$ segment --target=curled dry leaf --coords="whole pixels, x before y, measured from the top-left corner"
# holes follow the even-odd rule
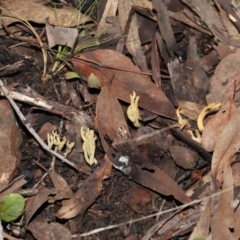
[[[222,132],[218,138],[215,146],[212,158],[212,163],[211,170],[213,178],[216,182],[216,180],[221,184],[223,180],[222,177],[223,173],[225,170],[223,167],[226,162],[231,163],[234,159],[234,155],[239,151],[240,145],[240,132],[239,128],[240,114],[240,106],[235,112],[228,123],[225,126]]]
[[[216,142],[225,126],[231,118],[237,109],[233,100],[233,94],[228,100],[221,108],[207,123],[202,133],[202,145],[207,151],[211,152],[215,149]]]
[[[239,66],[240,64],[240,51],[239,49],[234,53],[232,53],[228,55],[220,62],[216,68],[213,76],[210,81],[210,94],[208,94],[206,98],[208,103],[212,103],[213,102],[217,103],[221,102],[223,105],[232,94],[232,87],[231,87],[236,80],[237,84],[235,96],[235,102],[239,102],[240,96],[239,88],[239,84],[240,68],[238,67],[232,67],[235,66]]]
[[[230,163],[226,162],[224,164],[224,174],[223,179],[224,177],[223,185],[220,202],[218,207],[213,216],[211,219],[211,227],[212,239],[225,239],[232,240],[234,239],[231,231],[229,230],[234,228],[234,209],[232,205],[234,199],[233,190],[233,178]]]
[[[130,99],[129,97],[134,90],[139,97],[140,95],[139,107],[143,108],[149,111],[172,119],[176,119],[176,115],[175,110],[171,103],[167,98],[160,88],[157,87],[147,76],[143,75],[143,73],[138,67],[133,64],[129,58],[120,53],[116,51],[105,49],[100,49],[92,51],[83,53],[79,55],[72,59],[73,64],[76,71],[83,80],[87,81],[89,76],[93,73],[101,82],[101,86],[110,85],[110,89],[115,96],[119,99],[129,103]]]

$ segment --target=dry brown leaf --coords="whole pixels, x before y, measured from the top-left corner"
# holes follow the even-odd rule
[[[229,230],[234,228],[234,210],[232,205],[234,197],[233,194],[233,181],[232,172],[230,164],[227,161],[224,165],[224,178],[223,185],[220,202],[218,207],[216,211],[211,219],[211,229],[212,239],[224,240],[229,239],[227,240],[232,240],[234,239],[232,234]]]
[[[117,98],[129,103],[130,101],[130,95],[134,90],[139,97],[140,95],[139,105],[140,107],[152,112],[172,119],[176,119],[176,113],[174,108],[163,92],[147,77],[141,74],[141,70],[131,62],[129,58],[118,52],[112,50],[102,49],[92,51],[80,54],[77,58],[73,58],[72,61],[75,69],[82,78],[87,81],[88,78],[91,73],[95,74],[101,82],[102,86],[110,84],[110,88],[112,92]]]
[[[41,190],[40,190],[38,195],[30,198],[29,197],[26,203],[25,212],[26,225],[28,225],[28,223],[34,214],[42,205],[45,202],[49,199],[51,194],[52,194],[53,190],[45,188]]]
[[[143,214],[146,215],[152,208],[152,202],[153,200],[151,194],[145,189],[138,187],[130,187],[127,192],[123,197],[122,199],[124,203],[129,205],[131,209],[139,214]]]
[[[129,158],[129,170],[128,174],[134,181],[163,195],[168,196],[172,196],[179,201],[183,203],[190,202],[190,199],[181,188],[180,186],[158,167],[152,164],[150,160],[157,156],[154,152],[159,152],[163,149],[168,150],[171,144],[172,139],[167,138],[160,133],[145,139],[139,140],[141,136],[118,143],[113,144],[119,155],[117,155],[115,161],[119,160],[121,156],[122,157]],[[150,152],[152,155],[151,157]]]
[[[239,88],[239,84],[240,68],[238,67],[233,67],[235,66],[239,66],[240,64],[240,51],[239,49],[235,52],[228,55],[220,62],[216,68],[213,76],[210,81],[210,93],[206,97],[208,103],[212,103],[212,102],[224,104],[227,100],[232,94],[232,86],[236,80],[237,82],[237,86],[235,94],[235,102],[239,102],[240,96]]]
[[[55,172],[51,171],[48,171],[48,173],[53,183],[55,188],[59,190],[61,190],[67,194],[65,195],[69,195],[69,199],[71,197],[73,193],[72,190],[65,180],[60,175]]]
[[[112,156],[116,156],[116,154],[111,148],[111,151],[107,143],[106,139],[110,140],[110,142],[120,140],[128,139],[130,136],[129,130],[124,117],[122,109],[117,99],[111,92],[108,86],[103,86],[98,98],[96,108],[97,121],[98,129],[101,141],[103,147],[105,152],[115,167],[122,171],[121,165],[118,158],[116,159]]]
[[[234,159],[234,155],[239,151],[240,145],[240,132],[239,128],[240,114],[240,106],[233,115],[229,122],[226,124],[222,132],[216,142],[212,158],[212,164],[211,169],[212,175],[214,180],[219,182],[221,185],[223,178],[222,180],[222,175],[225,170],[222,166],[227,162],[230,164]]]
[[[96,113],[98,125],[98,129],[101,136],[107,136],[112,141],[116,141],[128,138],[130,135],[128,127],[121,107],[120,104],[117,99],[111,92],[109,88],[110,87],[103,87],[99,95],[97,102],[96,109]]]
[[[45,24],[47,20],[49,24],[57,26],[68,27],[72,27],[77,26],[80,24],[86,23],[87,21],[91,21],[91,18],[83,14],[78,10],[72,7],[65,7],[61,9],[57,9],[53,7],[49,7],[45,6],[40,2],[36,0],[13,0],[11,1],[2,1],[2,4],[0,6],[2,9],[0,20],[4,21],[6,25],[8,25],[15,22],[19,22],[19,19],[23,19],[28,21],[32,21],[38,23]],[[0,28],[2,28],[1,22],[0,24]]]
[[[17,124],[14,112],[7,100],[1,98],[0,103],[0,158],[0,163],[1,161],[0,170],[0,189],[6,186],[11,180],[14,172],[19,162],[20,155],[19,148],[22,142],[22,136]]]
[[[161,194],[165,196],[172,196],[177,200],[183,203],[189,203],[191,200],[185,193],[178,184],[167,175],[161,170],[157,167],[152,164],[147,162],[142,159],[138,159],[138,161],[141,161],[141,165],[136,164],[132,165],[130,174],[129,174],[134,181]]]
[[[201,213],[200,218],[191,235],[188,240],[193,240],[197,238],[207,239],[209,233],[210,221],[210,217],[211,211],[210,213],[211,204],[211,200],[209,199],[206,204],[205,207],[205,208]]]
[[[234,214],[234,230],[233,235],[234,239],[240,239],[240,227],[239,229],[240,223],[240,204],[235,211]]]
[[[71,232],[65,227],[62,224],[55,222],[48,223],[47,220],[45,220],[37,218],[32,221],[31,222],[28,226],[28,230],[32,233],[35,239],[42,240],[66,240],[71,239]]]
[[[80,189],[75,193],[73,197],[69,200],[64,201],[63,205],[56,214],[57,217],[62,219],[69,219],[74,217],[84,212],[88,207],[94,203],[94,202],[101,193],[102,189],[102,182],[105,178],[109,177],[111,173],[112,165],[107,156],[105,154],[105,156],[99,168],[94,171],[84,182]]]
[[[57,45],[67,46],[73,49],[75,46],[78,35],[78,30],[75,28],[70,28],[54,26],[54,27],[46,23],[46,31],[48,42],[48,46],[51,48]]]
[[[225,126],[231,118],[232,116],[235,112],[237,108],[236,107],[233,100],[233,94],[228,100],[221,108],[206,124],[202,134],[202,145],[207,151],[211,152],[215,149],[216,142]]]

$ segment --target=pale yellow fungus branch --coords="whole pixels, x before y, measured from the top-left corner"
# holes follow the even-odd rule
[[[127,115],[128,117],[135,127],[137,127],[137,128],[141,126],[139,122],[140,119],[141,121],[141,118],[138,107],[139,96],[136,96],[136,92],[135,94],[134,90],[132,96],[130,93],[130,105],[127,110]]]
[[[67,140],[66,145],[66,150],[63,155],[66,157],[69,153],[71,153],[72,150],[75,144],[74,142],[69,142],[71,141]]]
[[[64,136],[61,142],[60,137],[58,134],[57,142],[54,144],[56,145],[58,150],[61,151],[66,143],[67,141],[66,137]]]
[[[176,110],[177,119],[178,117],[178,122],[181,126],[181,130],[186,127],[187,128],[191,127],[190,126],[190,123],[185,119],[183,119],[180,113],[181,109],[181,107],[177,107],[179,108]]]
[[[191,127],[189,122],[188,121],[188,120],[182,118],[181,113],[180,115],[181,108],[179,107],[176,111],[177,119],[178,117],[178,122],[181,126],[181,131],[184,128],[189,128]],[[191,138],[199,143],[201,143],[202,139],[201,140],[201,136],[198,130],[195,130],[195,136],[193,133],[191,129],[187,129],[187,131],[191,136]]]
[[[191,138],[201,144],[202,140],[202,138],[200,132],[197,130],[195,130],[195,136],[192,131],[193,130],[187,130],[187,131],[191,136]]]
[[[221,106],[221,103],[215,104],[217,103],[211,103],[209,104],[207,105],[209,106],[204,107],[198,116],[197,121],[197,125],[200,132],[202,132],[204,129],[203,121],[206,116],[211,113],[215,112],[219,110]]]
[[[97,161],[94,157],[96,145],[95,144],[96,137],[94,135],[94,131],[89,129],[88,127],[85,131],[85,128],[81,126],[80,133],[83,140],[83,146],[84,156],[86,161],[89,165],[96,164],[97,162]]]
[[[66,143],[67,148],[66,152],[68,153],[66,154],[70,153],[74,145],[74,142],[70,143],[68,139],[68,142],[65,136],[61,139],[63,140],[61,142],[60,137],[56,131],[55,132],[53,131],[50,135],[48,132],[47,137],[48,146],[51,150],[52,149],[54,145],[55,146],[57,147],[57,150],[61,151]],[[66,155],[67,154],[63,155],[66,156]]]
[[[52,134],[47,133],[47,144],[50,149],[52,149],[54,142],[54,132],[52,132]]]

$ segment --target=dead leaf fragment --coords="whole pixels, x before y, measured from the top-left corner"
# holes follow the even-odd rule
[[[70,200],[68,200],[64,201],[63,205],[56,214],[57,217],[63,219],[69,219],[83,213],[96,199],[100,194],[102,190],[102,182],[105,178],[109,177],[111,173],[112,165],[107,156],[105,154],[105,156],[99,168],[86,179],[81,187],[73,196]]]
[[[237,109],[233,100],[233,97],[230,96],[228,100],[215,115],[211,117],[211,118],[207,123],[202,133],[202,145],[207,151],[211,152],[215,149],[216,142],[225,126],[231,118]]]
[[[234,228],[234,232],[233,233],[234,239],[239,239],[240,237],[240,227],[239,229],[240,221],[240,204],[235,211],[234,214],[234,226],[235,224]]]
[[[56,26],[54,27],[48,24],[46,24],[46,31],[48,42],[49,47],[51,48],[57,45],[66,46],[71,47],[69,48],[74,48],[77,38],[78,34],[78,30],[75,28],[70,28],[60,27]]]
[[[33,235],[35,239],[42,240],[64,240],[71,239],[71,234],[70,230],[69,230],[61,224],[56,222],[53,222],[49,223],[42,219],[36,218],[28,225],[28,229]]]
[[[207,239],[209,233],[210,223],[210,217],[211,211],[210,213],[211,205],[211,200],[208,200],[205,206],[205,208],[201,213],[200,218],[190,237],[189,240],[193,240],[197,238]]]
[[[151,205],[152,199],[151,195],[147,190],[137,187],[133,187],[129,189],[128,190],[126,194],[123,198],[123,201],[127,204],[136,212],[140,214],[144,213],[145,214],[151,210]]]
[[[222,180],[222,175],[225,170],[223,167],[226,162],[231,163],[234,159],[234,155],[239,151],[240,145],[240,132],[239,128],[240,114],[240,107],[238,107],[238,108],[229,121],[225,126],[222,132],[216,142],[212,158],[212,167],[211,171],[212,173],[213,179],[218,181],[221,185],[223,178]]]
[[[72,190],[65,180],[64,180],[62,176],[61,176],[55,172],[52,171],[48,171],[48,173],[53,183],[55,188],[58,190],[60,190],[66,193],[67,196],[68,194],[68,198],[72,197],[73,193]]]
[[[13,111],[7,100],[1,98],[0,103],[0,158],[0,163],[1,161],[0,170],[0,189],[6,186],[11,180],[13,174],[19,162],[20,155],[19,148],[22,142],[22,136],[20,131],[17,125],[16,119]]]
[[[226,162],[224,164],[224,173],[223,179],[224,177],[223,185],[220,202],[218,207],[216,211],[211,219],[211,227],[212,239],[216,239],[223,240],[227,239],[232,240],[234,239],[231,231],[229,230],[234,228],[234,210],[232,205],[234,197],[233,194],[233,181],[232,172],[231,168],[230,163]]]
[[[183,203],[190,202],[190,199],[180,187],[180,186],[158,167],[152,164],[149,160],[147,153],[148,152],[144,147],[148,139],[144,139],[141,141],[137,141],[140,137],[137,137],[134,145],[132,139],[127,140],[122,143],[114,143],[114,147],[117,151],[119,155],[115,158],[124,157],[129,157],[129,162],[130,170],[128,174],[134,181],[155,191],[166,196],[172,196],[179,201]],[[154,143],[161,145],[161,140],[165,146],[169,147],[168,139],[165,137],[161,137],[161,133],[153,138],[148,138],[151,139],[155,139]],[[143,152],[141,152],[141,147],[143,146]],[[149,143],[148,146],[152,146]],[[154,146],[156,150],[156,146],[152,145]],[[115,159],[116,161],[120,159]],[[166,143],[163,142],[166,141]]]
[[[208,103],[215,102],[224,104],[231,95],[232,93],[232,85],[233,85],[235,81],[237,81],[237,85],[235,94],[234,99],[235,97],[235,102],[239,102],[240,96],[239,88],[239,84],[240,68],[234,66],[239,66],[240,64],[240,51],[239,49],[235,52],[228,55],[220,62],[216,68],[213,76],[210,81],[210,93],[206,97]]]
[[[91,21],[91,18],[83,14],[75,8],[71,7],[65,7],[61,9],[57,9],[53,7],[48,7],[44,5],[40,2],[36,0],[13,0],[11,1],[4,1],[0,6],[2,9],[0,19],[4,21],[6,25],[16,22],[18,22],[22,19],[29,21],[31,21],[42,24],[45,24],[47,19],[48,19],[49,24],[57,26],[68,27],[72,27],[77,26],[80,24],[86,23],[87,21]],[[2,24],[0,24],[0,28],[2,28]]]
[[[129,130],[120,104],[117,99],[112,93],[110,88],[108,87],[102,87],[102,89],[97,100],[96,113],[98,124],[98,129],[100,133],[101,134],[99,135],[106,136],[113,141],[116,141],[129,138],[130,136]]]
[[[34,214],[42,205],[45,202],[49,199],[52,192],[52,190],[50,189],[45,188],[41,190],[37,193],[39,194],[33,197],[29,198],[28,199],[26,203],[25,211],[26,225],[28,225],[28,223]]]

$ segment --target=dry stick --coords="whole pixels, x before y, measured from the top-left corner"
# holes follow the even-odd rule
[[[10,96],[10,95],[4,84],[0,78],[0,87],[2,90],[5,96],[6,97],[20,119],[21,121],[28,130],[33,136],[43,149],[49,152],[53,155],[60,159],[63,162],[69,165],[79,171],[81,170],[77,167],[77,165],[71,162],[63,156],[56,152],[50,149],[44,141],[39,137],[35,131],[28,122],[16,104]]]

